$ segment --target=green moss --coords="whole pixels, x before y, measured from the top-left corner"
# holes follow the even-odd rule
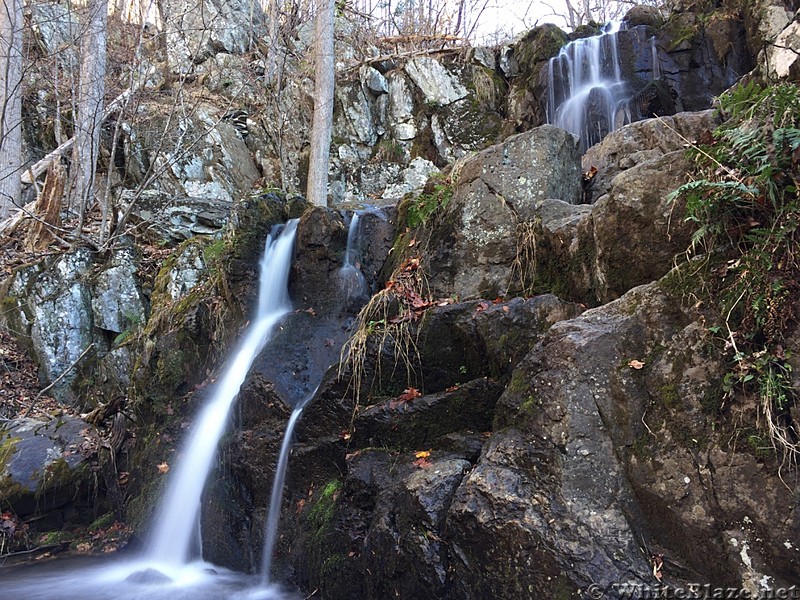
[[[415,198],[409,198],[405,207],[406,221],[409,228],[414,229],[426,223],[435,212],[445,209],[452,198],[454,187],[448,182],[432,176],[425,188],[422,194]]]
[[[323,561],[321,568],[321,572],[323,577],[332,573],[342,566],[345,561],[345,555],[341,553],[334,553],[334,554],[327,556]]]
[[[512,375],[511,380],[508,385],[508,389],[512,392],[517,394],[522,393],[529,389],[529,385],[527,380],[523,372],[519,370],[515,370]]]
[[[670,410],[676,410],[680,408],[681,403],[676,384],[670,383],[662,386],[659,391],[664,406]]]
[[[73,532],[65,531],[49,531],[40,534],[37,541],[39,545],[48,546],[73,541],[76,537]]]
[[[533,395],[529,395],[524,402],[520,405],[520,411],[530,414],[535,413],[538,407],[538,403]]]
[[[79,485],[79,471],[86,467],[79,465],[75,469],[71,468],[65,458],[60,457],[46,466],[41,479],[37,493],[37,497],[52,490],[57,490],[65,488],[71,485]]]
[[[342,485],[341,481],[337,480],[332,480],[326,484],[308,515],[308,521],[315,530],[313,534],[316,538],[322,536],[327,530],[333,518],[335,512],[336,504]]]
[[[226,249],[226,242],[224,238],[220,237],[212,241],[206,245],[203,250],[203,254],[206,264],[209,265],[217,261]]]
[[[0,474],[4,473],[13,456],[17,450],[16,447],[21,438],[14,437],[9,433],[3,431],[0,435]]]
[[[640,460],[646,460],[652,456],[653,438],[649,433],[642,433],[636,437],[633,443],[630,447],[630,454]]]
[[[721,412],[725,397],[723,385],[721,380],[717,380],[707,387],[701,399],[702,411],[710,415],[717,415]]]
[[[93,530],[104,529],[110,527],[115,521],[115,516],[113,512],[107,512],[98,518],[89,525],[89,530]]]

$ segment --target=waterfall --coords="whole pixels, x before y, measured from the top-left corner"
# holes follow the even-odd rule
[[[262,574],[264,585],[270,584],[270,574],[272,562],[272,556],[277,533],[283,495],[284,483],[288,462],[289,451],[294,428],[306,402],[307,404],[308,399],[298,407],[294,409],[287,424],[275,472],[268,514],[265,525],[265,530],[262,563]],[[313,392],[309,397],[313,397]]]
[[[657,80],[661,78],[661,70],[657,44],[656,36],[651,36],[650,41],[651,57],[652,65],[653,79]]]
[[[360,268],[356,249],[360,220],[363,212],[376,212],[372,211],[353,211],[348,230],[347,243],[343,263],[339,271],[339,278],[348,303],[360,302],[369,296],[368,284]]]
[[[202,492],[214,461],[218,443],[225,430],[231,405],[236,398],[254,360],[269,339],[276,323],[291,309],[287,286],[297,222],[296,218],[290,221],[282,232],[276,231],[268,237],[260,267],[258,311],[254,322],[250,325],[233,358],[215,386],[214,394],[201,413],[171,479],[150,538],[146,553],[148,558],[159,563],[184,564],[191,558],[193,541],[199,543],[199,517]]]
[[[357,211],[353,213],[348,230],[348,234],[344,262],[342,269],[353,268],[354,266],[353,259],[354,249],[354,245],[357,238],[358,227],[361,214]]]
[[[631,121],[628,105],[631,93],[622,78],[618,44],[619,23],[608,23],[600,35],[576,40],[564,46],[556,57],[550,59],[548,67],[548,90],[547,119],[549,123],[567,130],[580,138],[583,151],[602,140],[608,133]]]

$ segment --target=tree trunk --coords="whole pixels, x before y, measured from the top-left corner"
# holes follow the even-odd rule
[[[20,203],[21,193],[21,182],[20,177],[23,164],[22,149],[21,110],[22,58],[22,31],[23,25],[22,0],[4,0],[0,13],[0,103],[0,179],[0,220],[5,219],[9,214],[12,207]]]
[[[319,0],[316,25],[315,60],[315,94],[314,111],[311,136],[311,146],[307,192],[307,198],[313,205],[327,206],[328,171],[333,117],[334,85],[334,0]]]
[[[78,234],[82,230],[86,209],[93,192],[96,165],[99,154],[100,135],[104,104],[106,59],[107,0],[91,0],[88,7],[87,23],[82,41],[80,77],[77,101],[77,117],[74,124],[75,133],[71,169],[70,209],[79,215]]]

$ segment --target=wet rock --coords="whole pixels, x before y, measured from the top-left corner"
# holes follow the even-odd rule
[[[534,28],[513,45],[513,53],[519,65],[520,72],[511,82],[507,100],[508,132],[524,131],[546,123],[547,75],[547,64],[549,59],[557,55],[560,49],[568,40],[567,35],[555,25],[545,24]]]
[[[455,389],[437,394],[424,396],[406,401],[393,399],[369,407],[360,412],[354,423],[355,432],[352,443],[359,447],[375,446],[407,449],[424,448],[434,443],[437,438],[449,433],[467,430],[475,432],[485,431],[490,428],[494,404],[502,391],[502,386],[487,379],[477,379],[459,386]]]
[[[144,570],[135,572],[128,576],[125,580],[127,582],[145,585],[159,585],[169,583],[173,581],[170,577],[157,570],[152,568],[149,568]]]

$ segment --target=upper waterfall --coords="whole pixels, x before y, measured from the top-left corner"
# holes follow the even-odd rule
[[[557,56],[549,60],[548,84],[547,121],[572,133],[580,138],[583,151],[602,140],[607,134],[632,121],[629,106],[631,92],[622,77],[617,34],[621,29],[621,23],[610,22],[599,35],[573,41],[563,47]]]

